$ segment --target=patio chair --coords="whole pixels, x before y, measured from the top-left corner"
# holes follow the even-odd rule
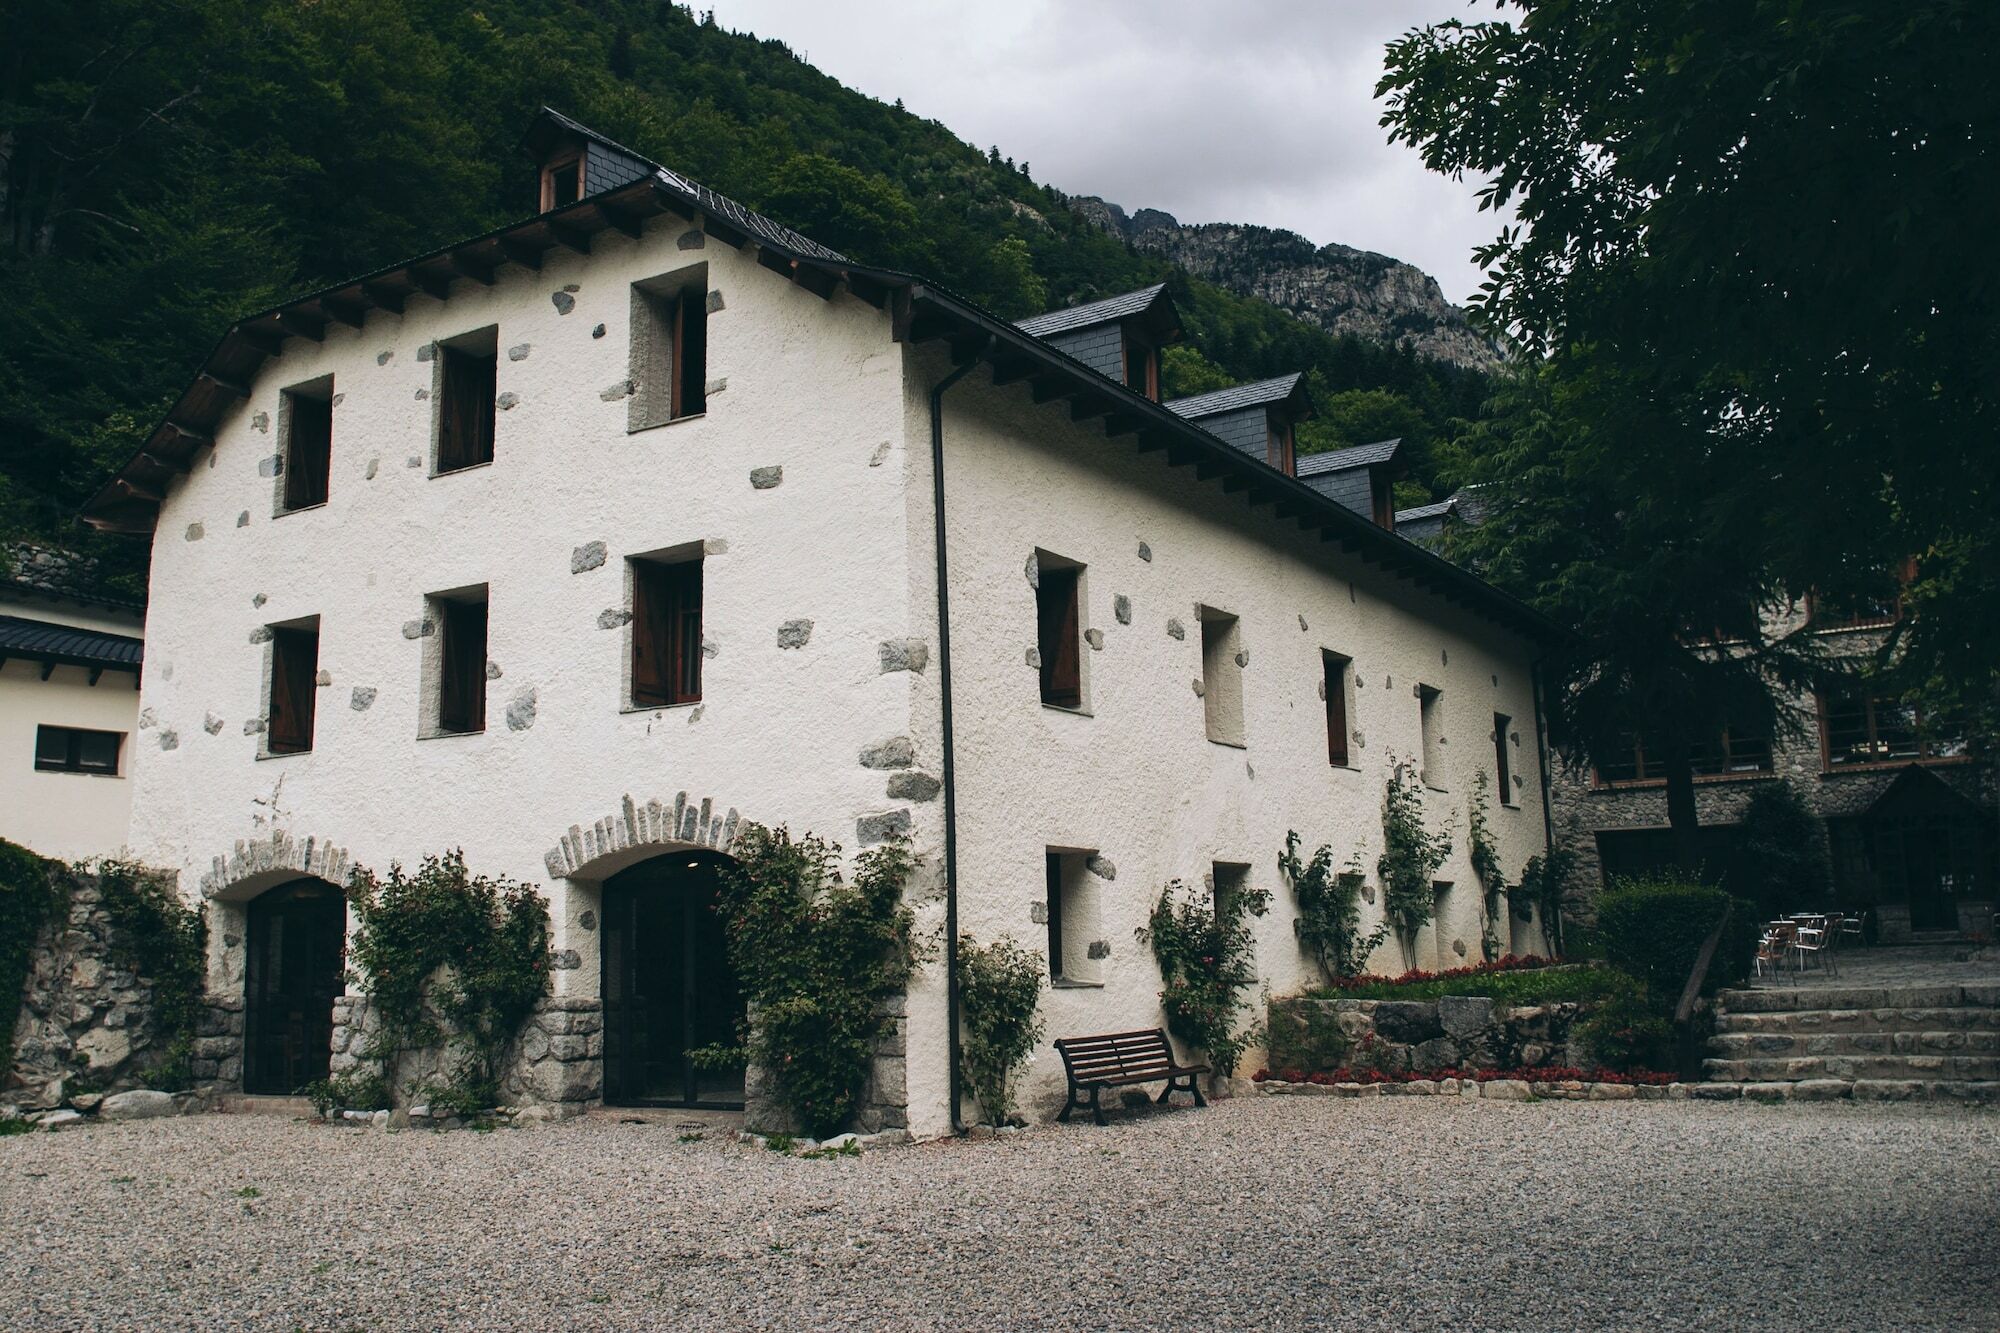
[[[1790,960],[1790,947],[1795,931],[1793,923],[1787,921],[1771,922],[1761,934],[1753,961],[1754,975],[1777,975]]]
[[[1837,937],[1824,918],[1818,918],[1818,925],[1800,925],[1792,946],[1798,958],[1800,970],[1804,969],[1816,960],[1822,971],[1831,977],[1839,974],[1834,958],[1833,940]]]

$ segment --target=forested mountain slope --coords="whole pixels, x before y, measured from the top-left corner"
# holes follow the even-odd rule
[[[1422,483],[1426,442],[1451,418],[1474,415],[1486,392],[1486,376],[1367,338],[1339,337],[1128,245],[998,152],[966,145],[945,127],[847,89],[774,42],[726,31],[674,5],[620,0],[320,0],[14,0],[0,62],[0,491],[0,550],[21,539],[58,543],[99,557],[104,576],[131,592],[142,586],[144,553],[136,542],[94,538],[75,525],[74,512],[172,400],[210,345],[236,316],[526,214],[532,173],[518,140],[534,109],[548,103],[862,261],[917,270],[1010,318],[1167,279],[1198,346],[1169,358],[1172,392],[1306,368],[1320,418],[1302,434],[1302,449],[1402,434],[1415,444]]]

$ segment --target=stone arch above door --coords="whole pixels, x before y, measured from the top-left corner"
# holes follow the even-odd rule
[[[725,810],[712,798],[694,799],[681,790],[670,804],[657,799],[641,804],[627,793],[619,809],[586,825],[572,825],[545,855],[545,865],[553,879],[600,879],[625,865],[658,851],[694,846],[728,852],[746,822],[734,807]]]
[[[282,829],[265,835],[236,842],[232,851],[214,857],[198,883],[203,900],[242,903],[280,882],[308,875],[344,888],[354,864],[348,851],[327,839],[310,836],[298,837]]]

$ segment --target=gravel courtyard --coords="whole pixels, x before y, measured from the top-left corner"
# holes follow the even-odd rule
[[[615,1112],[566,1125],[478,1134],[335,1129],[259,1115],[158,1120],[0,1139],[0,1321],[10,1329],[103,1328],[407,1329],[1322,1327],[2000,1327],[2000,1113],[1911,1104],[1487,1103],[1413,1099],[1247,1099],[1093,1126],[1043,1128],[995,1141],[878,1150],[858,1159],[801,1160],[738,1144],[719,1130],[687,1143],[673,1122],[622,1123]]]

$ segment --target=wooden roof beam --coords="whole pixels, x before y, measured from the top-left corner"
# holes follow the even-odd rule
[[[113,485],[119,490],[139,500],[156,505],[164,499],[163,493],[141,485],[122,475],[113,479]]]
[[[989,336],[983,333],[975,333],[950,339],[951,358],[954,365],[965,365],[975,361],[986,349],[990,342]]]
[[[445,301],[449,294],[451,280],[447,278],[413,267],[405,271],[415,286],[424,293],[439,301]]]
[[[643,238],[643,229],[641,220],[635,215],[601,202],[596,207],[597,212],[609,226],[636,241]]]
[[[274,358],[282,353],[283,334],[275,334],[240,326],[231,332],[235,338],[261,355]]]
[[[587,255],[591,253],[590,237],[588,233],[567,223],[549,219],[544,222],[545,229],[556,243],[578,254]]]
[[[791,277],[799,285],[824,300],[831,300],[838,283],[838,279],[815,266],[804,264],[797,260],[790,262]]]
[[[403,312],[408,291],[389,288],[382,280],[360,283],[360,291],[376,306],[398,314]]]
[[[500,250],[507,260],[530,270],[539,271],[542,266],[543,247],[517,235],[499,237],[497,242]]]
[[[321,297],[318,302],[320,309],[333,319],[351,328],[358,330],[364,328],[366,304],[351,305],[330,297]]]
[[[995,359],[991,382],[997,387],[1004,387],[1018,382],[1031,376],[1037,368],[1033,361],[1026,359]]]
[[[955,326],[948,318],[934,313],[922,312],[913,315],[909,323],[908,340],[914,343],[921,343],[938,339],[947,336]]]
[[[205,369],[197,373],[197,380],[236,397],[246,399],[251,395],[248,386],[223,378]]]
[[[302,337],[317,342],[323,341],[326,321],[315,321],[307,316],[288,310],[278,313],[275,317],[278,324],[288,335]]]
[[[480,263],[462,251],[453,251],[447,255],[447,261],[454,273],[489,287],[495,284],[494,268]]]
[[[1060,398],[1066,397],[1076,392],[1075,388],[1060,376],[1033,379],[1030,385],[1032,402],[1038,405]]]

